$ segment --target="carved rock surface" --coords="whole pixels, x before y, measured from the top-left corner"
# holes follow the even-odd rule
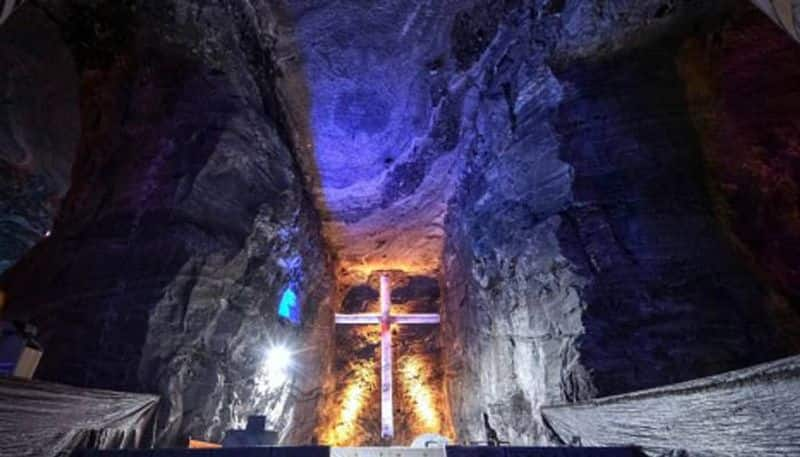
[[[336,324],[331,350],[332,368],[325,405],[321,410],[319,432],[321,441],[338,446],[358,446],[374,444],[390,444],[381,440],[381,334],[379,325],[354,325]],[[397,445],[407,445],[420,435],[427,434],[452,435],[452,427],[445,407],[447,399],[444,390],[444,369],[441,364],[442,351],[448,347],[440,340],[440,324],[421,324],[407,325],[393,324],[392,329],[392,340],[394,376],[393,419],[396,433],[390,443]],[[425,313],[437,313],[441,305],[440,286],[436,277],[410,276],[403,272],[387,272],[391,285],[392,314]],[[364,282],[342,289],[340,312],[346,314],[379,313],[380,274],[374,274]],[[343,419],[356,404],[359,411],[352,425]],[[353,403],[354,396],[359,402]]]
[[[734,17],[716,42],[698,39],[688,42],[681,56],[682,73],[687,82],[687,97],[703,139],[709,172],[713,180],[717,210],[736,244],[758,273],[779,293],[788,297],[787,303],[796,305],[800,289],[800,220],[794,216],[800,212],[800,121],[796,115],[800,101],[800,87],[795,83],[800,77],[800,45],[756,11]]]
[[[60,35],[60,29],[41,10],[28,6],[16,12],[14,19],[0,27],[0,135],[0,274],[10,267],[50,230],[53,220],[70,181],[70,174],[80,134],[80,117],[78,95],[78,77],[73,57]]]
[[[365,4],[342,1],[299,0],[286,3],[271,2],[282,96],[290,114],[294,143],[303,159],[305,174],[323,216],[325,236],[345,269],[358,269],[362,264],[374,269],[402,269],[430,273],[437,269],[445,236],[442,222],[455,188],[460,164],[471,142],[476,93],[472,88],[488,75],[501,74],[520,62],[492,58],[497,41],[518,38],[530,52],[514,56],[523,60],[550,50],[560,57],[586,56],[621,48],[685,27],[692,18],[717,11],[719,2],[706,2],[701,6],[672,2],[510,0],[430,1],[409,2],[381,0]]]
[[[225,429],[243,425],[247,414],[267,414],[269,426],[284,432],[286,441],[309,441],[316,407],[313,392],[321,363],[316,352],[296,355],[296,370],[287,374],[294,382],[278,383],[281,374],[265,363],[269,346],[283,344],[298,351],[316,340],[315,321],[327,318],[326,290],[330,282],[318,222],[295,161],[279,131],[279,111],[272,93],[268,49],[256,13],[237,0],[201,5],[189,1],[146,2],[135,7],[126,2],[102,2],[69,10],[67,36],[80,36],[87,46],[76,51],[81,64],[81,115],[86,120],[71,186],[50,238],[36,246],[30,254],[2,277],[2,287],[8,295],[7,318],[29,318],[39,325],[45,352],[38,374],[43,378],[83,386],[158,393],[164,398],[159,419],[161,444],[180,443],[188,436],[219,441]],[[298,289],[304,323],[298,328],[279,321],[277,311],[282,292],[292,284]]]
[[[538,414],[542,405],[576,401],[659,386],[740,368],[796,352],[798,313],[786,309],[782,296],[775,296],[734,247],[724,226],[717,220],[706,182],[702,138],[698,135],[676,59],[681,51],[681,38],[643,27],[639,37],[625,41],[619,28],[615,48],[583,60],[584,49],[574,46],[540,50],[528,47],[528,34],[548,34],[547,30],[508,19],[476,68],[475,122],[464,130],[476,133],[464,161],[459,192],[451,202],[445,226],[448,236],[444,254],[446,338],[456,344],[448,354],[449,391],[457,435],[466,441],[486,439],[482,415],[486,412],[499,437],[515,443],[546,443],[552,441]]]
[[[70,143],[81,137],[69,187],[51,234],[0,279],[9,301],[4,318],[32,318],[40,327],[47,352],[40,371],[44,378],[88,386],[161,393],[161,443],[173,443],[189,435],[214,440],[249,414],[264,413],[288,443],[309,442],[332,380],[346,378],[347,348],[332,333],[332,297],[365,283],[375,270],[394,269],[442,283],[441,355],[431,357],[436,384],[443,378],[456,437],[461,441],[485,440],[484,413],[501,438],[517,444],[552,444],[540,412],[543,405],[584,400],[688,380],[781,357],[798,349],[794,247],[759,243],[765,226],[790,243],[796,234],[793,193],[796,128],[790,107],[764,106],[760,98],[794,100],[791,60],[774,73],[758,47],[746,48],[739,66],[724,47],[758,46],[746,36],[721,32],[737,10],[730,3],[614,0],[334,1],[203,0],[79,1],[40,0],[36,5],[61,27],[41,35],[41,72],[77,66],[77,82],[49,80],[61,96],[44,118],[68,116],[79,85],[80,127],[52,130],[51,150],[26,112],[1,110],[0,139],[3,174],[27,180],[17,188],[1,182],[4,223],[24,221],[0,242],[15,249],[0,261],[12,262],[46,229],[54,211],[41,203],[66,188]],[[687,36],[700,41],[699,49],[726,51],[709,66],[733,71],[722,91],[695,91],[690,72],[706,64],[687,54]],[[283,343],[300,350],[292,385],[282,386],[264,362],[267,347]],[[727,145],[703,118],[722,112],[739,125],[720,175],[708,174],[718,157],[708,145]],[[278,300],[289,285],[299,292],[304,324],[294,328],[276,317]],[[790,172],[739,176],[738,160],[758,166],[765,156]],[[781,57],[792,56],[787,37],[762,43]],[[31,88],[12,78],[12,98],[31,99]],[[0,44],[5,53],[25,49],[25,32],[14,32],[15,45]],[[780,175],[779,191],[761,193],[760,184]],[[738,214],[720,217],[720,197]],[[420,344],[439,353],[431,333]],[[779,196],[775,209],[751,214]],[[751,105],[766,115],[755,118],[745,113]],[[23,10],[0,31],[13,30]],[[21,156],[41,165],[23,169]],[[762,254],[766,267],[746,257]],[[376,349],[366,340],[363,359]]]

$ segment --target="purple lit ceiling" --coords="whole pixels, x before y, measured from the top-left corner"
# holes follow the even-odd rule
[[[437,265],[442,235],[441,221],[453,174],[454,144],[443,144],[430,133],[437,130],[438,105],[437,94],[446,94],[448,87],[440,66],[447,53],[450,24],[457,8],[465,6],[465,2],[448,1],[402,2],[385,0],[374,2],[293,1],[283,15],[279,61],[285,64],[288,101],[306,157],[304,169],[318,175],[309,177],[326,220],[324,233],[343,262],[351,267],[428,269]]]

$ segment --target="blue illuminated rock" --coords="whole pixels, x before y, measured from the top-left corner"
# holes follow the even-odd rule
[[[58,211],[52,236],[35,246],[0,282],[8,297],[7,318],[32,318],[42,330],[44,378],[81,385],[158,393],[165,399],[159,420],[161,443],[177,442],[188,434],[213,441],[251,414],[267,414],[285,443],[311,442],[322,396],[336,396],[334,356],[351,357],[354,347],[332,347],[331,295],[356,312],[375,299],[375,289],[362,285],[375,270],[396,269],[425,280],[414,285],[443,302],[441,330],[424,338],[436,352],[455,430],[460,441],[485,441],[484,413],[500,438],[520,445],[557,442],[544,425],[540,408],[679,382],[780,357],[799,347],[794,244],[797,182],[793,174],[763,173],[767,168],[796,169],[791,64],[798,60],[785,45],[762,48],[747,35],[734,42],[753,55],[772,50],[742,66],[711,67],[707,72],[735,75],[723,99],[740,105],[737,117],[718,116],[714,77],[703,75],[688,83],[682,61],[692,39],[702,43],[699,61],[714,53],[733,19],[757,11],[725,2],[538,0],[347,1],[343,0],[144,0],[135,2],[42,0],[28,3],[43,22],[42,42],[28,40],[25,29],[0,42],[2,55],[38,51],[18,65],[28,77],[0,75],[0,210],[0,263],[18,260]],[[713,144],[699,126],[705,118],[736,128],[722,154],[738,175],[719,195],[707,152]],[[276,342],[303,347],[294,384],[283,385],[263,362],[267,345]],[[755,213],[748,238],[733,238],[718,207],[721,197],[733,208]],[[67,75],[52,86],[61,94],[28,110],[11,110],[2,101],[40,101],[31,89],[51,73]],[[786,283],[777,289],[748,253],[767,252]],[[61,204],[42,209],[43,200],[64,192],[78,128],[81,132],[68,193]],[[43,129],[31,119],[56,123],[65,116],[74,122],[61,129]],[[771,52],[779,53],[787,71],[770,72]],[[762,210],[762,196],[776,195],[782,204]],[[79,88],[80,126],[69,113]],[[0,29],[0,37],[26,15],[22,10]],[[770,73],[768,92],[756,76]],[[769,43],[772,27],[756,35]],[[763,96],[756,115],[744,115]]]
[[[160,394],[158,442],[162,445],[183,443],[187,436],[219,442],[224,431],[242,424],[248,415],[270,413],[270,427],[297,434],[295,441],[309,441],[316,401],[287,395],[290,389],[310,392],[321,383],[319,352],[299,353],[288,382],[278,384],[265,361],[267,348],[276,341],[297,349],[325,336],[313,330],[330,315],[326,298],[331,282],[317,216],[303,186],[303,179],[281,131],[280,107],[271,96],[270,59],[252,59],[269,48],[254,11],[243,11],[235,1],[202,6],[178,0],[167,2],[146,2],[135,9],[129,1],[62,5],[49,12],[63,20],[63,35],[78,40],[73,50],[79,62],[82,118],[92,120],[83,124],[71,186],[55,222],[52,236],[39,244],[0,279],[0,286],[8,295],[5,318],[32,320],[39,325],[44,352],[38,376],[74,385]],[[298,327],[282,323],[277,310],[286,285],[294,283],[304,322]],[[20,12],[7,25],[26,17]]]
[[[466,21],[496,32],[492,40],[473,40],[480,57],[462,55],[473,86],[462,139],[466,151],[457,195],[451,200],[444,229],[448,235],[443,260],[445,283],[444,332],[453,349],[447,352],[447,365],[452,367],[448,388],[458,437],[469,441],[486,439],[482,415],[487,412],[499,438],[515,443],[558,443],[543,424],[539,410],[543,405],[576,401],[674,383],[739,368],[791,354],[797,344],[798,316],[750,268],[717,220],[705,177],[702,140],[697,134],[677,64],[682,34],[697,16],[677,4],[665,14],[647,1],[625,10],[601,10],[590,2],[553,2],[563,6],[557,19],[541,11],[528,15],[504,12],[493,6],[477,7]],[[654,19],[638,21],[650,12]]]
[[[57,211],[69,185],[71,169],[80,134],[80,127],[77,70],[69,49],[61,38],[58,26],[42,12],[34,8],[26,7],[16,13],[14,20],[0,27],[0,91],[0,274],[18,260],[51,229]]]

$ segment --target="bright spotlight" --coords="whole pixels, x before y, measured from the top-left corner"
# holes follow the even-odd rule
[[[278,345],[270,348],[268,352],[266,362],[271,370],[284,370],[288,369],[291,363],[292,355],[288,348],[282,345]]]
[[[276,388],[284,384],[288,379],[289,369],[292,363],[292,352],[286,346],[280,345],[276,345],[268,349],[264,367],[267,374],[269,387]]]

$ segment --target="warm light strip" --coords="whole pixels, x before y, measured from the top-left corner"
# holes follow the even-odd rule
[[[401,369],[402,380],[405,388],[413,402],[415,413],[424,426],[426,432],[440,432],[440,417],[436,410],[434,403],[433,394],[430,388],[425,383],[424,376],[425,372],[423,360],[415,357],[408,360]]]
[[[371,390],[370,386],[374,386],[376,382],[375,376],[373,371],[365,366],[361,366],[354,370],[355,375],[351,382],[344,390],[340,410],[335,425],[328,427],[322,438],[322,442],[327,445],[336,446],[351,444],[354,438],[357,427],[357,420],[365,404]]]

